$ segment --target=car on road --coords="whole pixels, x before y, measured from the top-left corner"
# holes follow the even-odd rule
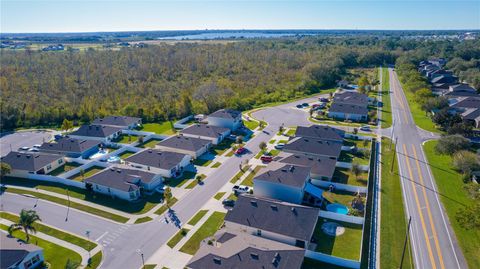
[[[319,98],[320,102],[329,102],[329,99],[327,98]]]
[[[31,148],[24,146],[22,147],[21,147],[17,150],[22,151],[27,151]]]
[[[370,129],[371,131],[370,126],[366,125],[363,126],[362,127],[361,125],[360,130],[365,131],[370,131]]]
[[[27,150],[30,152],[39,152],[39,149],[34,147],[31,148]]]
[[[237,155],[241,155],[245,153],[246,153],[247,150],[245,149],[247,148],[241,147],[239,148],[235,151],[236,156]]]
[[[265,155],[264,155],[260,157],[260,160],[263,162],[268,163],[272,161],[273,161],[273,156]]]
[[[42,146],[40,144],[36,144],[32,146],[35,148],[39,148]]]
[[[302,103],[303,108],[304,107],[308,107],[310,105],[307,103]]]
[[[299,104],[297,105],[296,106],[296,107],[301,109],[302,108],[304,107],[300,104]]]
[[[222,203],[224,206],[233,207],[235,204],[235,200],[229,199],[224,199],[222,202]]]
[[[285,143],[279,143],[275,145],[274,148],[277,149],[283,149],[285,147]]]
[[[252,189],[248,186],[240,185],[236,185],[231,189],[233,190],[235,194],[246,193],[247,193]]]

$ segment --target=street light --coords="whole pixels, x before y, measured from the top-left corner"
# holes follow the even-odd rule
[[[142,262],[142,269],[146,268],[145,267],[144,259],[144,255],[141,250],[142,249],[137,249],[136,252],[141,256]]]
[[[88,230],[86,230],[85,233],[88,239],[88,243],[90,246],[90,238],[89,240],[90,235],[90,231]],[[89,264],[91,260],[91,252],[92,251],[88,250],[89,258]]]

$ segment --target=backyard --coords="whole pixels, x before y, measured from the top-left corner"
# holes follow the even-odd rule
[[[361,165],[369,165],[370,157],[370,150],[368,149],[362,148],[364,149],[360,149],[355,152],[353,152],[341,151],[338,161],[351,163],[355,162]]]
[[[117,138],[112,141],[112,142],[124,144],[130,144],[135,142],[138,141],[139,137],[135,135],[130,135],[122,134]]]
[[[97,166],[93,166],[83,171],[83,174],[80,172],[70,177],[69,178],[69,179],[77,181],[83,181],[84,179],[89,177],[105,169],[104,167]]]
[[[80,166],[81,166],[81,164],[74,162],[66,162],[65,165],[61,166],[47,174],[54,176],[57,176],[64,173],[76,168]]]
[[[149,139],[149,140],[142,143],[137,146],[137,147],[146,148],[154,148],[156,144],[157,144],[162,140],[153,138],[151,139]]]
[[[339,168],[337,167],[334,172],[334,174],[332,178],[332,182],[340,183],[345,184],[357,186],[367,187],[368,181],[368,172],[362,171],[358,176],[358,177],[355,176],[350,169],[343,168]]]
[[[343,191],[332,191],[324,190],[323,195],[324,198],[330,203],[338,203],[347,206],[349,210],[351,213],[353,209],[351,205],[353,200],[356,196],[356,194],[351,192]],[[363,198],[366,195],[362,195]]]
[[[168,121],[170,122],[154,123],[146,123],[142,125],[141,131],[150,132],[152,132],[158,134],[168,135],[172,135],[176,133],[176,131],[173,126],[173,121]]]

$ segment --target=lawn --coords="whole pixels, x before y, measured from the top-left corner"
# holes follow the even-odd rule
[[[68,260],[79,263],[81,263],[81,255],[71,250],[63,247],[42,239],[32,235],[30,235],[30,244],[34,244],[42,248],[44,256],[46,262],[50,264],[50,268],[64,268],[64,267]],[[26,239],[24,232],[20,231],[13,232],[13,236],[22,240]],[[0,228],[7,231],[8,227],[2,224]]]
[[[175,234],[167,243],[167,244],[170,248],[174,248],[178,243],[180,241],[185,237],[190,230],[188,229],[183,228]]]
[[[135,142],[138,141],[139,137],[135,135],[129,135],[123,134],[119,136],[119,137],[112,141],[112,142],[124,144],[130,144]]]
[[[97,244],[76,236],[72,234],[59,230],[43,224],[39,222],[37,222],[33,225],[37,231],[68,242],[78,246],[88,251],[89,251],[95,248]],[[6,212],[0,212],[0,217],[7,220],[17,223],[19,219],[19,216]]]
[[[288,136],[294,136],[296,132],[297,127],[296,129],[296,127],[292,127],[288,129],[285,135]],[[278,143],[286,143],[284,142],[278,141],[280,142]]]
[[[316,251],[335,256],[353,260],[359,260],[362,240],[362,226],[348,223],[347,223],[320,218],[319,219],[313,235],[317,240],[317,244]],[[321,229],[321,227],[325,220],[328,222],[330,221],[335,222],[341,225],[345,228],[344,234],[337,236],[330,236],[324,233]]]
[[[362,172],[357,178],[353,175],[350,169],[340,168],[336,168],[334,172],[334,174],[332,178],[332,182],[334,182],[351,185],[367,187],[368,179],[368,173],[363,171]]]
[[[214,163],[211,167],[212,168],[217,168],[221,166],[221,163],[219,162]]]
[[[180,249],[180,251],[188,254],[193,255],[197,252],[200,247],[201,241],[208,237],[213,236],[216,231],[220,228],[223,223],[226,214],[221,212],[214,212],[200,228]]]
[[[198,158],[196,158],[193,163],[194,165],[206,167],[207,166],[213,162],[213,160],[204,159]]]
[[[353,152],[341,151],[338,161],[342,162],[346,162],[351,163],[356,162],[361,165],[369,165],[370,158],[370,154],[364,155],[363,154],[358,152],[354,153]]]
[[[417,126],[427,131],[439,133],[437,132],[441,132],[436,128],[436,126],[430,118],[426,114],[421,108],[419,104],[415,101],[415,94],[407,90],[403,90],[405,94],[406,98],[408,102],[408,105],[414,121]]]
[[[167,178],[165,182],[166,184],[167,185],[171,187],[180,187],[182,186],[190,180],[194,180],[196,175],[196,173],[188,171],[184,171],[182,175],[182,176],[175,178]]]
[[[382,138],[382,156],[381,167],[382,171],[381,180],[381,208],[380,251],[380,268],[388,268],[400,264],[401,257],[406,231],[406,216],[404,210],[402,191],[398,168],[398,164],[394,165],[393,173],[390,172],[393,156],[393,149],[390,149],[390,140],[386,138]],[[413,268],[412,263],[410,249],[410,244],[407,244],[409,248],[404,259],[404,268]]]
[[[102,251],[98,251],[93,257],[92,255],[91,260],[89,266],[88,264],[86,268],[90,268],[94,269],[98,267],[100,264],[103,258],[103,254]]]
[[[225,194],[227,192],[220,192],[218,193],[213,197],[217,200],[220,200]]]
[[[154,213],[158,215],[160,215],[164,213],[168,208],[169,205],[171,208],[178,200],[177,198],[173,197],[172,197],[168,203],[168,205],[167,207],[167,204],[165,204],[156,211]]]
[[[143,223],[153,220],[151,217],[147,216],[146,217],[142,217],[137,219],[134,223],[137,224]]]
[[[167,122],[157,123],[146,123],[142,125],[141,131],[150,132],[152,132],[158,134],[168,135],[172,135],[176,133],[176,131],[174,128],[172,120]]]
[[[330,203],[338,203],[344,205],[348,207],[351,212],[352,210],[351,203],[356,196],[356,194],[351,192],[343,191],[335,191],[331,192],[327,190],[324,190],[323,195],[324,198]]]
[[[275,144],[275,141],[277,140],[273,139],[268,142],[270,144]]]
[[[258,172],[261,168],[266,167],[264,166],[256,166],[250,174],[242,181],[241,185],[249,186],[252,187],[253,185],[253,181],[254,177]]]
[[[435,179],[440,198],[445,209],[456,236],[458,243],[462,249],[464,255],[470,268],[480,268],[480,230],[467,230],[461,227],[456,218],[457,212],[465,205],[472,205],[473,201],[467,194],[464,188],[464,184],[462,179],[462,175],[455,170],[452,164],[452,158],[447,155],[443,155],[436,153],[435,148],[437,141],[429,141],[424,144],[424,150],[433,175]]]
[[[201,210],[197,212],[194,217],[191,218],[187,224],[192,225],[192,226],[196,225],[201,218],[209,211],[207,210]]]
[[[207,177],[203,174],[199,174],[201,175],[195,177],[195,180],[192,180],[190,184],[185,187],[187,189],[191,189],[193,188],[199,183],[198,180],[202,180],[206,178]]]
[[[136,153],[134,152],[129,151],[125,151],[119,155],[118,156],[119,158],[124,159],[125,159],[134,154]]]
[[[82,182],[84,179],[89,177],[105,169],[104,167],[97,166],[93,166],[89,168],[85,170],[84,169],[83,176],[81,172],[70,177],[69,178],[69,179]]]
[[[243,167],[243,171],[240,170],[230,181],[232,183],[234,183],[238,181],[245,173],[250,167],[250,165],[245,165],[247,166]]]
[[[381,127],[383,128],[387,128],[391,126],[392,124],[392,113],[391,109],[390,90],[389,75],[388,68],[381,68],[382,72],[382,101],[383,105],[380,109],[382,114]]]
[[[371,149],[371,141],[369,140],[357,140],[349,138],[350,139],[344,139],[343,145],[346,146],[355,146],[358,148],[365,148],[369,150]]]
[[[149,139],[149,140],[142,143],[137,146],[137,147],[146,148],[153,148],[162,140],[153,138],[151,139]]]
[[[230,139],[224,139],[222,142],[212,148],[211,151],[212,151],[217,155],[221,155],[229,149],[231,148],[235,141]]]
[[[74,169],[80,166],[81,166],[81,164],[74,162],[66,162],[65,165],[61,166],[47,174],[54,176],[56,176]]]
[[[255,120],[249,120],[251,121],[245,120],[243,122],[245,126],[246,127],[251,130],[253,131],[254,130],[259,126],[259,122]]]

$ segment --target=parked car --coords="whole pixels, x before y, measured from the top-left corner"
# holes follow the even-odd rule
[[[63,136],[59,134],[55,135],[54,134],[54,139],[57,140],[61,139]]]
[[[231,189],[233,190],[235,194],[244,193],[248,193],[250,191],[250,187],[242,185],[236,185]]]
[[[232,134],[227,137],[227,138],[232,140],[236,140],[237,136]]]
[[[312,108],[316,108],[320,106],[320,104],[314,104],[313,103]]]
[[[34,147],[31,148],[27,150],[30,152],[39,152],[39,149]]]
[[[235,204],[235,200],[229,199],[224,199],[222,202],[222,203],[224,206],[233,207]]]
[[[269,162],[273,161],[273,156],[265,155],[264,155],[260,157],[260,160],[263,162],[269,163]]]
[[[21,147],[17,150],[22,151],[27,151],[31,148],[25,146],[23,147]]]
[[[383,102],[377,102],[378,107],[383,107]]]
[[[304,107],[300,104],[299,104],[297,105],[296,106],[296,107],[301,109],[302,108]]]
[[[307,103],[303,103],[302,106],[304,107],[308,107],[310,105]]]
[[[158,193],[164,193],[166,188],[168,188],[164,185],[160,186],[155,189]]]
[[[371,130],[370,127],[371,126],[365,125],[361,127],[360,126],[360,130],[365,131],[370,131]]]
[[[279,143],[274,146],[276,150],[277,149],[283,149],[285,147],[285,143]]]
[[[235,151],[236,156],[237,155],[241,155],[245,153],[246,153],[247,150],[243,147],[241,147],[239,148]]]
[[[329,102],[329,99],[327,98],[320,98],[319,100],[322,102]]]
[[[39,148],[42,146],[40,144],[36,144],[32,146],[35,148]]]

